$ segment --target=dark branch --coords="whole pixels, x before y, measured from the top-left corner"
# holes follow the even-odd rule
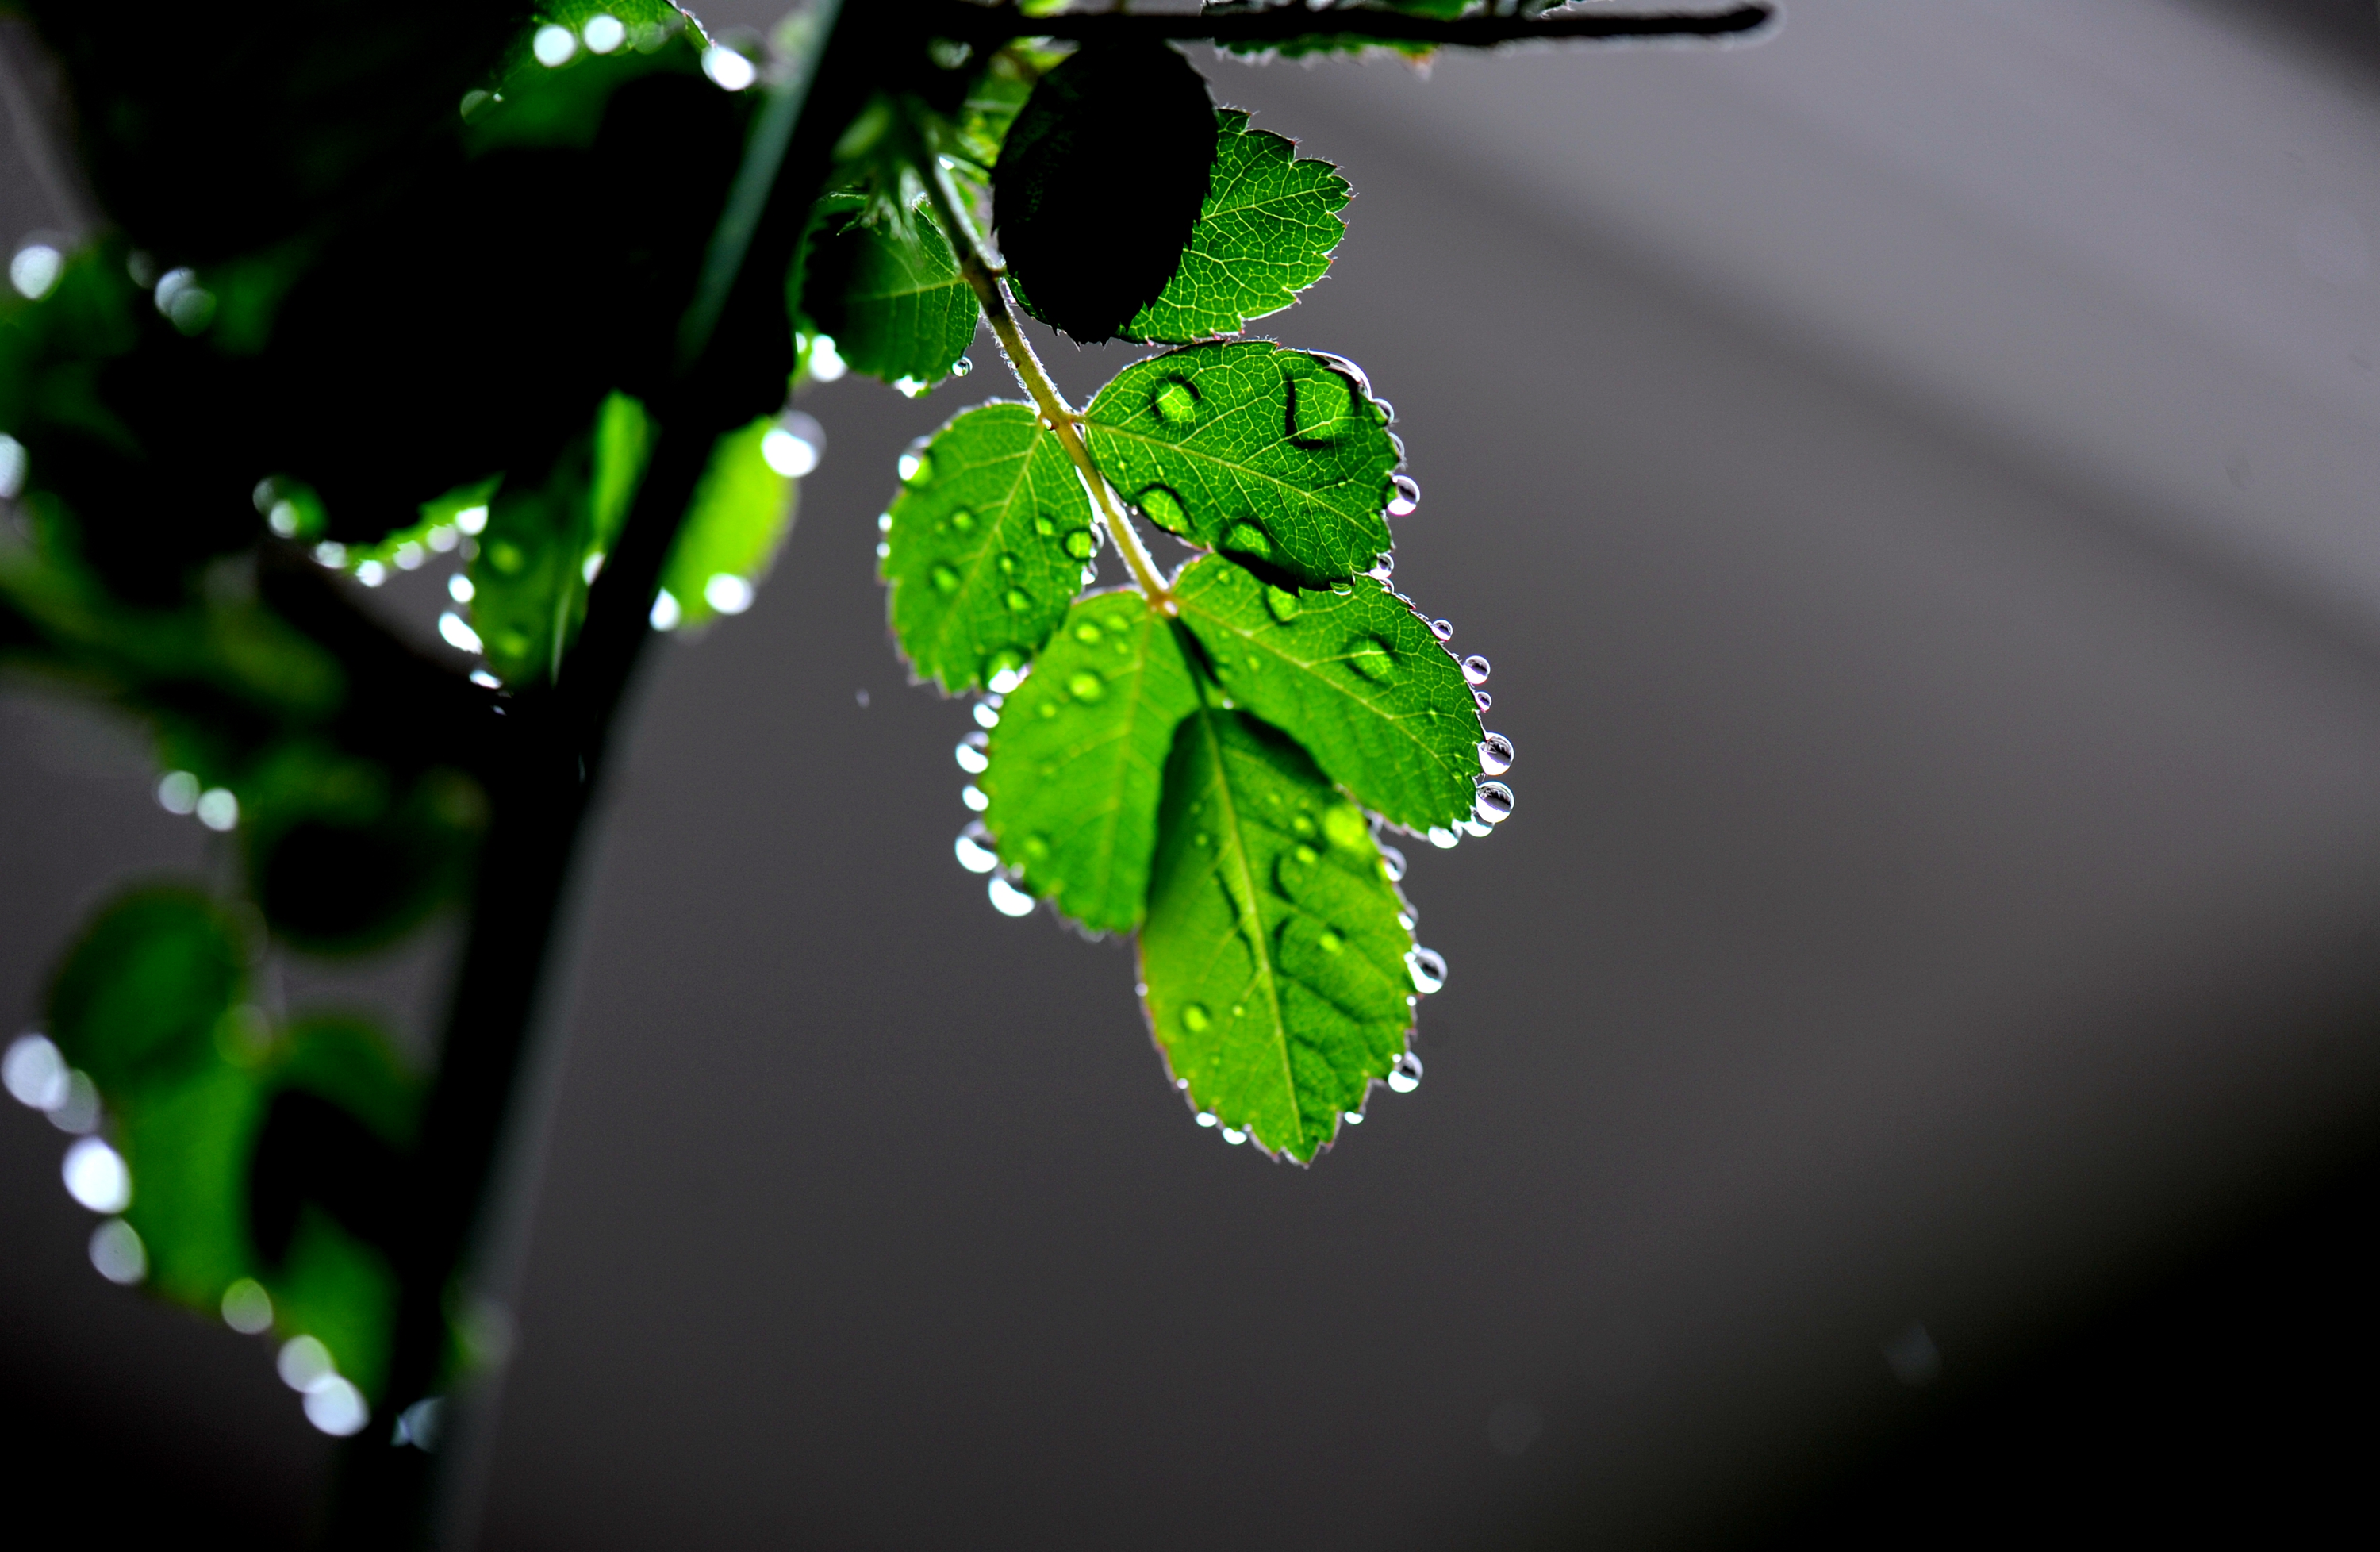
[[[1576,13],[1534,18],[1482,15],[1439,21],[1374,7],[1354,6],[1315,11],[1296,4],[1255,10],[1183,14],[1132,14],[1114,11],[1034,18],[1007,6],[988,6],[965,0],[941,0],[929,8],[928,29],[941,35],[995,45],[1014,37],[1044,37],[1085,42],[1141,39],[1284,44],[1303,40],[1342,38],[1439,47],[1485,48],[1536,40],[1603,40],[1741,37],[1772,23],[1775,10],[1767,4],[1747,4],[1715,12]]]

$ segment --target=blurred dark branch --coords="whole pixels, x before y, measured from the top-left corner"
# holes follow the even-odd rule
[[[966,0],[931,0],[916,14],[919,30],[992,47],[1016,37],[1043,37],[1087,42],[1143,39],[1284,44],[1307,40],[1347,38],[1438,47],[1486,48],[1536,40],[1714,39],[1747,35],[1771,24],[1776,12],[1767,4],[1747,4],[1715,12],[1618,13],[1596,11],[1537,17],[1479,15],[1440,21],[1364,6],[1311,10],[1301,4],[1186,14],[1130,14],[1118,11],[1031,17],[1008,5],[984,6]]]

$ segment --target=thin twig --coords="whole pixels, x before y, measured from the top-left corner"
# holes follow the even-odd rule
[[[1177,14],[1107,12],[1030,17],[1011,5],[983,6],[965,0],[931,0],[918,24],[935,33],[992,46],[1015,37],[1042,37],[1086,42],[1146,39],[1281,44],[1335,37],[1435,47],[1486,48],[1540,40],[1627,41],[1670,38],[1710,40],[1743,36],[1767,27],[1776,18],[1772,6],[1748,3],[1715,12],[1614,13],[1597,11],[1529,18],[1480,15],[1440,21],[1368,6],[1341,6],[1317,11],[1295,3],[1257,10]]]

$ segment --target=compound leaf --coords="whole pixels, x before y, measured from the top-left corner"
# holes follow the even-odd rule
[[[945,378],[974,339],[981,316],[979,302],[959,268],[950,241],[926,211],[917,208],[880,222],[856,221],[820,236],[809,250],[802,284],[801,308],[832,339],[849,368],[891,382],[935,383]]]
[[[770,567],[794,520],[795,482],[771,466],[763,450],[776,419],[767,416],[719,438],[663,570],[662,586],[677,606],[680,624],[698,627],[722,613],[740,612],[750,601],[753,589]]]
[[[1249,128],[1245,111],[1218,111],[1219,138],[1208,197],[1176,272],[1158,298],[1139,312],[1123,333],[1134,340],[1183,343],[1241,332],[1248,321],[1282,310],[1324,275],[1345,227],[1338,213],[1350,200],[1350,187],[1329,162],[1296,158],[1294,142],[1269,131]]]
[[[978,782],[990,800],[984,817],[1007,864],[1022,869],[1026,889],[1093,930],[1124,931],[1137,926],[1145,913],[1160,788],[1176,725],[1197,705],[1196,686],[1172,624],[1133,588],[1095,594],[1075,603],[1024,684],[1006,698],[990,743],[990,763]]]
[[[1240,705],[1299,740],[1328,774],[1391,822],[1416,831],[1452,825],[1472,812],[1483,734],[1474,696],[1456,661],[1425,623],[1376,579],[1365,576],[1326,589],[1290,589],[1271,585],[1230,562],[1208,557],[1186,566],[1173,586],[1181,619],[1195,633],[1224,690]]]
[[[55,973],[49,998],[50,1036],[73,1063],[85,1070],[112,1102],[131,1097],[151,1085],[176,1081],[213,1061],[215,1031],[246,993],[248,954],[245,936],[216,903],[193,890],[156,887],[135,890],[115,901],[94,921]]]
[[[891,585],[888,611],[892,629],[916,674],[954,695],[981,685],[997,673],[1020,670],[1056,628],[1079,588],[1083,566],[1096,549],[1086,492],[1063,449],[1027,404],[994,403],[964,412],[935,435],[891,510],[880,575]]]
[[[1258,341],[1190,346],[1134,364],[1110,382],[1087,411],[1086,433],[1094,461],[1108,479],[1158,525],[1196,543],[1273,566],[1303,581],[1326,582],[1369,569],[1391,543],[1384,515],[1401,450],[1387,430],[1387,415],[1357,378],[1322,357]]]
[[[1168,766],[1148,918],[1139,938],[1147,1016],[1172,1073],[1199,1109],[1252,1136],[1268,1151],[1307,1163],[1407,1048],[1413,983],[1404,959],[1413,943],[1367,822],[1291,739],[1245,713],[1202,707],[1181,723]]]

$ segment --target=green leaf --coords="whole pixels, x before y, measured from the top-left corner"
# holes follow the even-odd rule
[[[832,339],[849,368],[892,383],[932,384],[943,379],[970,346],[981,318],[979,302],[959,269],[951,243],[928,212],[917,207],[880,221],[852,220],[836,227],[844,211],[858,210],[861,201],[854,199],[833,202],[842,209],[826,213],[827,230],[811,246],[802,279],[801,308]]]
[[[723,613],[739,612],[749,604],[754,588],[768,571],[794,520],[795,482],[770,466],[762,449],[776,423],[774,418],[762,418],[719,438],[662,573],[662,586],[677,606],[681,626],[699,627]]]
[[[1026,682],[1005,699],[979,784],[990,800],[984,817],[1006,863],[1022,869],[1025,888],[1094,931],[1130,931],[1144,916],[1162,778],[1176,726],[1197,704],[1197,690],[1173,626],[1134,588],[1095,594],[1075,603]]]
[[[397,1305],[398,1281],[385,1255],[346,1231],[325,1211],[310,1205],[304,1211],[282,1267],[260,1277],[273,1301],[276,1336],[284,1340],[301,1334],[316,1337],[329,1350],[338,1373],[357,1385],[368,1398],[377,1398],[385,1376],[390,1338]]]
[[[1413,986],[1405,960],[1413,941],[1368,824],[1289,738],[1245,713],[1203,708],[1183,721],[1169,761],[1148,918],[1139,938],[1147,1014],[1172,1072],[1197,1107],[1281,1157],[1309,1162],[1407,1048]]]
[[[1182,620],[1195,633],[1224,690],[1241,706],[1298,740],[1330,776],[1392,823],[1418,831],[1451,826],[1472,814],[1483,734],[1475,698],[1457,662],[1424,622],[1376,579],[1365,576],[1326,589],[1290,589],[1271,585],[1230,562],[1209,557],[1186,566],[1172,587]]]
[[[176,1081],[214,1061],[216,1031],[247,993],[249,952],[246,935],[214,902],[192,890],[151,886],[122,895],[98,916],[55,973],[48,1000],[50,1036],[73,1063],[85,1070],[112,1102],[128,1099],[151,1085]]]
[[[1250,129],[1246,112],[1228,108],[1217,113],[1220,132],[1209,191],[1177,272],[1157,299],[1140,311],[1123,333],[1128,339],[1179,343],[1239,333],[1248,321],[1281,310],[1324,276],[1345,227],[1338,213],[1350,199],[1350,187],[1329,162],[1295,157],[1295,143],[1271,131]]]
[[[1304,581],[1328,582],[1370,569],[1392,543],[1383,514],[1402,452],[1387,429],[1387,415],[1357,379],[1322,357],[1260,342],[1194,346],[1134,364],[1107,384],[1086,412],[1086,432],[1094,462],[1111,483],[1160,527],[1201,545],[1272,565]]]
[[[148,1286],[155,1292],[204,1310],[212,1308],[230,1283],[257,1270],[247,1222],[248,1163],[262,1117],[262,1097],[254,1073],[217,1059],[177,1083],[154,1089],[130,1103],[110,1100],[116,1111],[115,1138],[134,1182],[133,1198],[124,1216],[141,1238],[149,1264]]]
[[[893,631],[916,674],[954,695],[983,685],[996,675],[1021,670],[1056,628],[1081,586],[1082,569],[1096,549],[1086,492],[1065,452],[1029,405],[1000,402],[965,411],[938,432],[891,509],[880,574],[891,585],[888,611]]]

